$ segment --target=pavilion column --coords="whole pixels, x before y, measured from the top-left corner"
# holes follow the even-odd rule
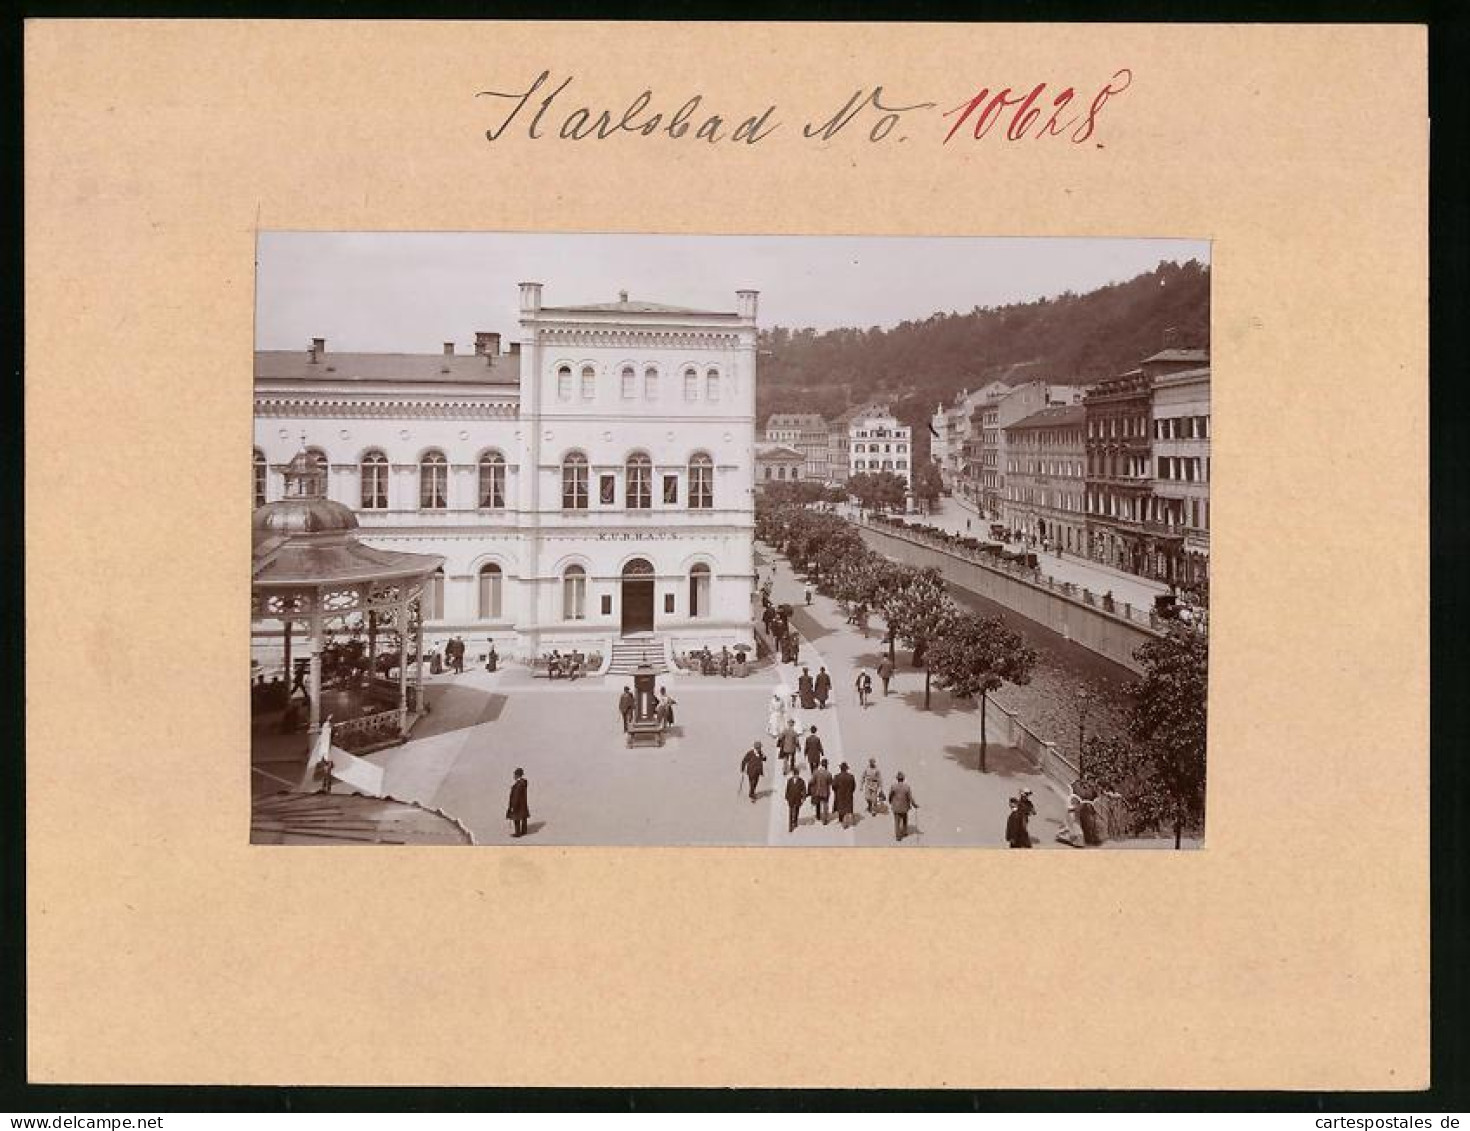
[[[417,622],[416,641],[416,700],[415,705],[416,713],[421,715],[427,713],[424,698],[423,665],[423,608],[421,595],[420,600],[420,615]]]
[[[283,635],[284,651],[284,684],[287,689],[287,703],[289,703],[291,689],[294,679],[292,664],[292,622],[289,617],[283,621],[284,631]]]
[[[408,647],[407,622],[411,602],[405,598],[400,604],[398,610],[399,644],[399,706],[401,733],[406,735],[408,731],[407,698]]]
[[[309,723],[308,732],[309,742],[314,744],[321,728],[321,677],[322,645],[321,616],[313,615],[310,620],[309,655]]]
[[[367,616],[367,666],[368,676],[367,685],[371,690],[376,673],[376,663],[377,623],[376,610],[369,609]]]

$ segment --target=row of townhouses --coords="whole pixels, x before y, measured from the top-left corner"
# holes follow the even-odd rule
[[[932,420],[934,457],[947,489],[970,500],[980,513],[1064,552],[1077,553],[1112,567],[1181,584],[1208,577],[1210,446],[1210,365],[1206,350],[1166,348],[1123,375],[1087,387],[1034,380],[1013,387],[998,382],[958,395],[950,406],[939,406]]]

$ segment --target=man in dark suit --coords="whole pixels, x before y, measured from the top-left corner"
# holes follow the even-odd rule
[[[813,770],[810,791],[816,814],[816,819],[825,825],[828,821],[828,806],[833,784],[833,776],[829,770],[827,761],[824,757]]]
[[[815,705],[814,690],[814,682],[807,668],[803,668],[797,684],[800,703],[803,709],[808,710],[814,709]]]
[[[753,804],[756,800],[756,788],[759,780],[763,773],[763,768],[765,757],[762,751],[760,742],[756,740],[751,749],[747,751],[742,760],[741,767],[749,782],[748,796]]]
[[[514,828],[513,837],[521,837],[526,834],[529,816],[528,793],[528,782],[525,777],[523,769],[518,767],[514,771],[514,779],[510,790],[506,818],[513,821]]]
[[[628,732],[633,717],[636,701],[631,689],[625,686],[618,700],[618,709],[622,722],[623,732]]]
[[[820,709],[825,709],[831,691],[832,681],[824,666],[821,666],[815,679],[814,686],[815,695]]]
[[[838,774],[833,777],[832,786],[834,802],[834,813],[844,827],[848,826],[853,815],[854,799],[857,783],[846,762],[841,762]]]
[[[824,752],[823,744],[817,733],[817,728],[814,724],[804,742],[804,753],[808,763],[810,771],[815,774]]]
[[[794,832],[797,827],[800,809],[807,794],[807,787],[800,774],[800,770],[796,768],[786,785],[785,795],[789,809],[789,832]]]
[[[800,737],[796,731],[792,720],[788,719],[786,727],[780,733],[778,737],[778,751],[783,762],[783,768],[788,775],[796,771],[795,759],[799,749]]]

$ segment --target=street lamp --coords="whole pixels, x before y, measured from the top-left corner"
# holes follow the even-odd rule
[[[1086,778],[1084,765],[1085,753],[1085,726],[1089,703],[1089,696],[1085,687],[1077,690],[1076,695],[1078,714],[1078,754],[1077,758],[1079,778]]]

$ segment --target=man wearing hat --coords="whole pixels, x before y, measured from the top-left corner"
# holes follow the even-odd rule
[[[756,786],[763,773],[763,765],[765,760],[760,741],[756,741],[743,757],[741,768],[749,782],[749,799],[753,804],[756,800]]]

